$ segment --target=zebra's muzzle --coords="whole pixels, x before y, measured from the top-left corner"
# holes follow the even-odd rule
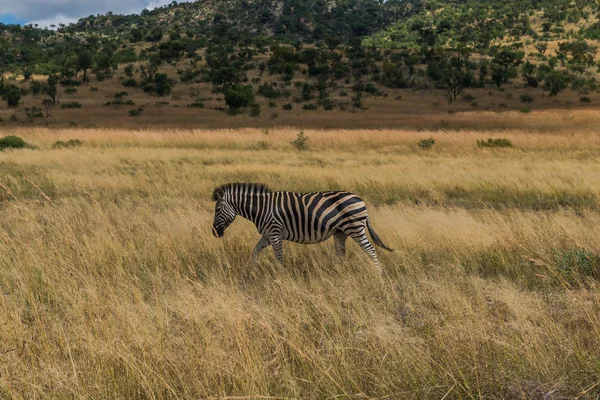
[[[212,227],[213,235],[218,238],[219,238],[223,236],[223,233],[218,232],[218,231],[214,226]]]

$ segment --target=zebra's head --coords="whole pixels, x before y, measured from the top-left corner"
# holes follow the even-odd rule
[[[223,187],[219,187],[214,190],[211,200],[216,202],[213,226],[213,235],[219,238],[223,236],[225,230],[234,220],[236,216],[236,212],[228,200],[228,195],[226,191]]]

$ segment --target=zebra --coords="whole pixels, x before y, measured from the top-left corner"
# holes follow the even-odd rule
[[[342,259],[346,254],[346,240],[348,236],[355,240],[374,262],[379,273],[383,273],[374,247],[366,236],[367,229],[376,245],[388,251],[394,251],[382,242],[370,223],[365,204],[357,195],[346,191],[331,191],[307,193],[301,193],[282,191],[271,191],[266,185],[259,183],[228,183],[215,188],[211,200],[216,202],[213,226],[213,235],[221,239],[225,230],[238,215],[253,222],[262,236],[253,251],[253,263],[258,264],[259,253],[270,245],[273,249],[278,263],[283,264],[282,240],[298,243],[309,244],[322,242],[333,236],[337,255]]]

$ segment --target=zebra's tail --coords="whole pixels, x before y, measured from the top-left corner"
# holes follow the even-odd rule
[[[367,219],[366,222],[367,227],[370,234],[375,244],[380,247],[388,251],[392,252],[395,250],[386,246],[379,237],[372,226],[369,219]]]

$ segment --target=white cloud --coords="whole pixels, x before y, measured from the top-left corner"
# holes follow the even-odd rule
[[[151,9],[165,5],[170,4],[173,0],[0,0],[0,9],[2,14],[13,14],[19,19],[38,24],[41,26],[48,26],[52,24],[67,23],[75,22],[80,18],[98,14],[104,14],[110,11],[116,14],[128,14],[139,13],[146,8]]]

